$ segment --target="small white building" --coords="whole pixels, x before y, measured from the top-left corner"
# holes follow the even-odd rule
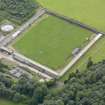
[[[4,24],[0,26],[1,31],[6,32],[10,32],[14,30],[14,26],[10,24]]]

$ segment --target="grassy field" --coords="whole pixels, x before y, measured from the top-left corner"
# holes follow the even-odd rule
[[[16,42],[13,46],[17,51],[30,58],[40,63],[52,68],[53,69],[57,69],[59,68],[66,63],[67,63],[68,60],[70,60],[73,49],[80,47],[84,44],[86,44],[86,38],[89,38],[93,33],[81,28],[74,25],[68,23],[64,21],[59,19],[52,16],[48,16],[40,22],[36,24],[33,24],[33,25],[28,31],[24,33],[23,37],[16,41]]]
[[[0,105],[22,105],[24,104],[14,103],[10,101],[6,100],[0,98]]]
[[[104,48],[105,44],[105,37],[104,37],[98,41],[84,56],[73,66],[73,68],[68,71],[61,79],[63,81],[67,79],[70,73],[75,72],[77,68],[78,69],[81,71],[87,70],[86,69],[86,65],[89,57],[92,57],[92,59],[94,62],[95,63],[99,62],[100,61],[105,59],[105,46]]]
[[[104,31],[105,33],[105,12],[104,14],[105,6],[105,0],[36,0],[45,7],[51,10],[59,13],[64,15],[78,20],[84,23],[96,28],[101,31]]]

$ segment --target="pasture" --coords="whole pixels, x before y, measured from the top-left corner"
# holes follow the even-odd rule
[[[77,20],[81,22],[97,29],[97,30],[105,32],[105,12],[104,14],[105,6],[105,0],[37,0],[42,6],[49,9],[50,10],[58,13],[69,17]]]

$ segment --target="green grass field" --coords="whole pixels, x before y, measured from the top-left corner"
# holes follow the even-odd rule
[[[14,103],[13,102],[3,99],[0,98],[0,105],[22,105],[24,104]]]
[[[85,70],[86,70],[86,65],[89,57],[92,57],[92,59],[94,62],[95,63],[96,63],[102,60],[105,60],[105,46],[104,48],[105,44],[105,37],[101,38],[87,53],[73,66],[73,68],[68,71],[61,79],[63,81],[67,79],[70,73],[77,71],[75,70],[78,69],[82,72]]]
[[[54,11],[69,17],[73,18],[82,22],[91,26],[92,27],[94,27],[101,31],[104,31],[105,33],[105,11],[104,13],[105,7],[105,0],[36,0],[41,4],[43,4],[41,5],[49,9],[50,10]]]
[[[48,16],[40,22],[36,24],[32,24],[34,25],[26,32],[22,35],[24,36],[20,38],[20,39],[16,41],[13,46],[16,50],[29,58],[30,58],[53,69],[57,69],[61,67],[62,65],[66,64],[68,60],[70,60],[73,49],[80,47],[84,44],[86,44],[86,38],[89,38],[93,33],[89,31],[76,26],[68,23],[64,21],[59,19],[52,16]]]

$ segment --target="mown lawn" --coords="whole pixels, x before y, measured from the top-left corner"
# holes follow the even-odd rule
[[[66,80],[71,73],[76,71],[78,68],[81,72],[85,72],[83,71],[87,69],[86,68],[87,62],[89,57],[91,57],[94,62],[95,63],[96,63],[102,60],[105,60],[105,36],[99,40],[85,55],[74,65],[72,69],[69,70],[61,79],[62,81]]]
[[[0,98],[0,105],[24,105],[22,104],[16,103],[3,99]]]
[[[64,21],[59,19],[52,16],[48,16],[40,22],[36,24],[33,24],[33,25],[29,30],[24,33],[23,37],[16,41],[16,42],[13,46],[17,51],[30,58],[40,63],[52,68],[53,69],[57,69],[61,67],[62,65],[66,64],[69,59],[70,61],[72,50],[78,47],[84,46],[83,45],[86,41],[86,39],[90,37],[93,33],[89,31],[76,26],[68,23]]]
[[[104,13],[105,7],[105,0],[37,0],[41,5],[49,9],[50,10],[54,11],[69,17],[73,18],[82,22],[91,26],[92,27],[94,27],[101,31],[104,31],[105,33],[105,11]]]

